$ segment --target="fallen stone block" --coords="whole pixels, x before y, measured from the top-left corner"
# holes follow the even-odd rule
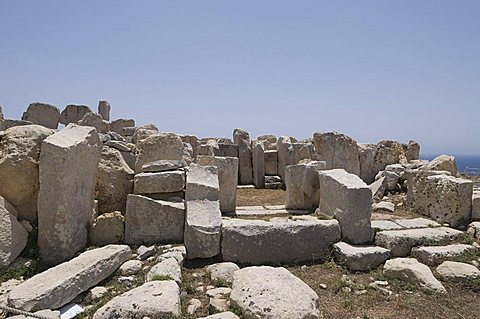
[[[453,176],[457,176],[458,172],[457,164],[455,158],[456,157],[445,155],[440,155],[427,164],[426,167],[427,170],[442,171],[448,171]]]
[[[26,246],[28,234],[26,229],[18,222],[16,216],[12,215],[3,205],[0,205],[0,269],[8,267],[20,254]]]
[[[369,271],[376,268],[385,262],[390,256],[390,250],[381,247],[373,246],[353,246],[343,242],[340,242],[333,245],[335,257],[338,263],[344,263],[350,271]]]
[[[110,131],[110,125],[108,121],[105,121],[101,115],[97,113],[90,112],[90,113],[85,114],[85,116],[79,121],[78,122],[79,125],[84,126],[88,126],[95,127],[98,133],[106,134],[106,133]]]
[[[136,174],[134,178],[134,194],[149,194],[164,193],[183,192],[185,187],[185,172],[178,170],[176,171],[170,171],[154,173],[144,173]]]
[[[381,200],[385,194],[388,185],[387,184],[387,178],[384,176],[372,183],[369,187],[372,193],[372,197],[373,201],[377,202],[381,201]]]
[[[445,261],[436,268],[436,272],[440,275],[441,280],[444,281],[456,282],[463,281],[472,280],[480,278],[480,270],[476,267],[470,264],[463,263],[459,262],[449,261]]]
[[[474,256],[477,252],[477,248],[471,245],[463,244],[452,244],[445,246],[428,246],[416,247],[412,248],[412,257],[416,258],[420,262],[432,267],[440,264],[445,261],[453,261],[457,260],[462,259],[469,256]]]
[[[61,112],[59,119],[59,123],[63,124],[66,126],[71,123],[77,124],[87,113],[92,113],[91,109],[87,106],[83,105],[67,105],[65,109]]]
[[[339,223],[335,220],[320,220],[314,217],[307,216],[299,220],[292,220],[285,218],[273,221],[233,219],[224,219],[222,230],[222,252],[223,260],[245,264],[259,265],[264,264],[294,264],[309,261],[320,260],[327,257],[330,253],[332,245],[341,239],[341,233]]]
[[[182,280],[181,267],[178,262],[175,258],[167,258],[152,267],[147,274],[146,281],[152,281],[161,279],[162,280],[173,280],[180,284]]]
[[[135,121],[132,119],[119,119],[112,121],[110,124],[110,129],[111,131],[123,136],[129,135],[133,135],[133,133],[131,134],[125,134],[125,128],[131,128],[135,127]]]
[[[372,206],[372,210],[375,212],[380,211],[384,211],[388,212],[393,213],[395,209],[395,205],[394,204],[390,202],[382,201],[383,202],[374,203]]]
[[[135,172],[140,172],[143,165],[152,162],[159,160],[183,160],[184,143],[178,135],[173,133],[159,133],[150,136],[140,142],[138,146],[139,152],[135,167]]]
[[[56,107],[52,105],[44,103],[35,102],[30,104],[25,112],[23,113],[22,120],[28,121],[51,129],[57,129],[59,121],[60,114],[60,110]]]
[[[447,292],[443,286],[434,276],[429,267],[419,262],[413,258],[396,258],[387,261],[384,266],[384,275],[388,278],[398,279],[400,280],[417,286],[426,293],[435,293],[446,294]]]
[[[425,228],[440,227],[441,225],[435,221],[423,218],[414,218],[412,219],[396,219],[395,222],[403,228],[407,229],[420,228]]]
[[[124,237],[124,217],[120,212],[116,211],[117,212],[106,213],[99,216],[95,218],[93,222],[89,228],[89,241],[91,245],[100,246],[111,244],[116,244],[121,243]]]
[[[303,318],[320,318],[320,301],[318,296],[311,288],[298,278],[292,274],[286,269],[281,267],[277,268],[264,266],[260,267],[248,267],[235,272],[232,288],[232,292],[230,297],[232,302],[244,310],[247,316],[254,318],[273,318],[280,319]]]
[[[28,311],[35,309],[57,309],[70,302],[79,295],[107,278],[118,269],[122,263],[131,258],[131,251],[129,247],[124,245],[109,245],[104,247],[87,251],[75,258],[69,261],[49,269],[31,278],[14,288],[10,293],[8,300],[9,305],[16,308]]]
[[[233,276],[234,272],[240,269],[235,263],[229,262],[221,262],[223,263],[219,263],[211,265],[206,268],[207,272],[210,276],[210,279],[214,281],[224,281],[228,283],[234,282],[233,281]]]

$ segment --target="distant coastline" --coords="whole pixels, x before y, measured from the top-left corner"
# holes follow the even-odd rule
[[[460,155],[450,154],[455,157],[457,164],[459,172],[471,176],[480,176],[480,155]],[[442,154],[431,154],[425,155],[421,154],[421,159],[431,160]]]

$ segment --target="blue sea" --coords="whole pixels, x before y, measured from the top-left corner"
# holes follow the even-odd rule
[[[456,160],[459,172],[471,176],[480,176],[480,155],[453,155]],[[440,155],[422,155],[421,158],[424,159],[431,160]]]

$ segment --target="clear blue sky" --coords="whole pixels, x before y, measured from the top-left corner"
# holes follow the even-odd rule
[[[250,131],[252,136],[268,133],[306,138],[316,131],[338,130],[350,135],[360,142],[376,142],[386,137],[406,141],[412,138],[420,142],[424,153],[480,154],[480,1],[403,0],[399,1],[338,1],[178,1],[42,1],[0,0],[0,104],[9,118],[19,118],[30,102],[37,101],[52,103],[62,109],[69,103],[86,104],[96,109],[99,99],[108,99],[112,106],[112,118],[135,118],[138,124],[156,123],[161,130],[205,136],[231,136],[233,128],[241,127]]]

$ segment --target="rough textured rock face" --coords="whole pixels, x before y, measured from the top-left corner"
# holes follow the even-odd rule
[[[248,316],[254,318],[264,318],[289,319],[296,318],[309,319],[320,318],[320,301],[318,295],[306,284],[283,267],[276,268],[263,266],[264,267],[248,267],[235,272],[231,296],[231,300],[245,311]]]
[[[407,146],[406,153],[405,155],[408,161],[417,160],[419,159],[420,149],[420,144],[415,141],[411,140],[410,140]]]
[[[7,210],[4,205],[0,205],[0,269],[7,267],[17,258],[26,246],[28,234],[24,227],[18,222],[16,217]]]
[[[297,263],[312,260],[312,255],[320,259],[329,255],[331,251],[331,246],[341,238],[341,231],[338,222],[334,220],[322,220],[309,216],[299,216],[293,221],[286,218],[268,221],[258,220],[224,219],[222,230],[222,255],[224,260],[238,263],[260,265],[265,263],[270,264]]]
[[[129,247],[124,245],[110,245],[104,247],[87,251],[75,258],[34,276],[13,289],[10,294],[8,301],[10,306],[28,311],[32,309],[57,309],[70,302],[83,292],[96,285],[116,271],[121,264],[131,258],[131,251]]]
[[[32,125],[33,123],[29,121],[17,120],[7,119],[3,119],[5,120],[0,120],[0,131],[4,131],[12,127],[28,125]]]
[[[2,196],[17,209],[20,219],[26,219],[32,222],[36,222],[37,218],[37,199],[39,187],[39,170],[38,166],[42,141],[53,133],[52,130],[38,125],[16,126],[6,130],[0,141],[0,181],[0,195]]]
[[[179,284],[181,283],[181,267],[175,258],[171,257],[172,258],[167,258],[153,266],[148,272],[146,277],[146,281],[151,281],[155,280],[155,276],[169,277]]]
[[[385,170],[386,166],[391,164],[400,163],[401,160],[405,159],[405,154],[402,146],[399,142],[391,140],[384,140],[377,143],[377,151],[375,155],[374,162],[375,168],[377,172]]]
[[[123,239],[124,235],[124,217],[119,211],[114,212],[106,213],[95,218],[93,222],[90,226],[89,232],[90,244],[97,246],[104,246],[104,245],[121,243]]]
[[[353,244],[360,244],[368,242],[373,238],[373,231],[371,227],[372,197],[372,193],[370,189],[358,176],[348,173],[342,169],[333,169],[335,170],[319,171],[320,189],[320,211],[330,216],[334,216],[339,222],[342,229],[342,235],[344,240]]]
[[[141,319],[147,317],[153,318],[172,317],[179,317],[181,314],[180,288],[174,280],[169,281],[158,281],[148,282],[119,296],[115,297],[101,308],[94,314],[93,319],[105,319],[122,318]]]
[[[360,173],[360,177],[365,183],[370,184],[374,182],[377,172],[378,174],[377,167],[374,162],[376,153],[377,152],[377,148],[375,144],[370,144],[363,143],[359,144],[358,143],[359,149]]]
[[[451,244],[453,245],[441,246],[430,246],[414,247],[412,250],[412,257],[425,264],[431,266],[436,266],[447,260],[456,260],[465,257],[473,255],[477,252],[477,248],[471,245],[461,244]]]
[[[96,184],[95,188],[98,201],[98,209],[100,213],[103,213],[116,211],[125,212],[126,206],[127,195],[133,192],[133,180],[134,172],[128,165],[119,151],[113,148],[104,146],[102,149],[101,156],[96,175]]]
[[[229,262],[221,262],[223,263],[219,263],[211,265],[207,267],[207,271],[210,275],[211,280],[217,281],[218,280],[224,281],[228,283],[232,283],[233,281],[233,276],[234,272],[240,269],[235,263]]]
[[[457,176],[458,172],[458,170],[456,162],[455,157],[446,155],[440,155],[431,161],[426,167],[426,169],[430,170],[439,171],[448,171],[453,176]]]
[[[102,117],[105,121],[110,121],[110,113],[111,107],[109,102],[108,101],[100,100],[98,106],[98,112]]]
[[[121,135],[126,135],[124,131],[124,128],[133,127],[135,127],[135,121],[132,119],[119,119],[112,121],[110,124],[110,129],[111,131]]]
[[[341,264],[345,264],[350,271],[368,271],[374,269],[384,263],[390,256],[390,250],[381,247],[373,246],[352,246],[343,242],[339,242],[334,245],[334,252],[336,260]]]
[[[235,129],[233,133],[233,138],[234,144],[237,144],[239,148],[239,184],[244,185],[252,184],[253,182],[252,152],[250,142],[250,137],[248,132],[244,130],[240,129]]]
[[[285,175],[285,167],[289,165],[293,165],[297,163],[295,163],[294,153],[292,144],[294,140],[292,137],[281,136],[278,140],[277,147],[278,164],[277,168],[278,170],[278,174],[284,181]]]
[[[476,220],[480,220],[480,191],[475,191],[473,192],[472,201],[472,210],[471,219],[475,221]]]
[[[159,160],[183,160],[183,150],[184,146],[182,140],[177,134],[171,133],[162,133],[150,136],[138,144],[139,152],[136,163],[136,172],[140,172],[143,165],[152,162]]]
[[[127,208],[125,218],[125,243],[137,245],[142,244],[167,243],[178,243],[183,242],[185,218],[184,203],[175,203],[158,200],[154,200],[143,196],[130,194],[127,200]]]
[[[360,165],[358,144],[351,138],[343,134],[336,132],[330,132],[326,133],[314,133],[314,143],[318,158],[318,160],[326,162],[326,169],[341,168],[352,174],[360,175]]]
[[[154,125],[153,124],[149,124],[141,127],[136,128],[135,133],[134,133],[132,138],[132,142],[137,145],[142,141],[152,135],[160,133],[158,128]]]
[[[260,143],[254,140],[252,150],[252,156],[253,178],[253,183],[256,188],[265,188],[265,153],[264,146]]]
[[[74,256],[76,252],[84,249],[87,241],[87,225],[91,217],[94,203],[95,177],[100,157],[101,143],[94,128],[70,125],[61,131],[48,137],[43,141],[40,159],[40,187],[38,197],[38,219],[39,227],[38,242],[40,253],[44,262],[48,264],[56,264],[64,261]]]
[[[100,133],[104,134],[110,131],[110,124],[106,121],[103,118],[100,114],[91,112],[86,114],[85,115],[78,123],[79,125],[84,126],[88,126],[95,127],[98,133]]]
[[[220,208],[221,212],[234,212],[236,208],[237,187],[238,181],[238,165],[239,161],[238,158],[230,157],[198,156],[197,161],[198,164],[204,166],[213,166],[217,168],[219,184],[219,194]]]
[[[470,264],[463,263],[459,262],[449,261],[445,261],[440,265],[436,268],[437,274],[438,273],[443,281],[459,282],[467,280],[474,280],[480,278],[480,270],[476,267]]]
[[[40,103],[36,102],[29,105],[26,111],[22,116],[22,120],[29,121],[35,124],[41,125],[48,128],[53,129],[57,129],[60,115],[60,110],[56,107],[50,104]]]
[[[174,170],[176,171],[154,172],[142,173],[135,175],[134,182],[134,194],[149,194],[168,193],[183,192],[185,187],[185,171],[181,170]]]
[[[82,105],[67,105],[65,109],[61,112],[59,119],[59,123],[66,125],[73,123],[77,124],[80,120],[82,120],[85,115],[92,112],[90,108],[88,106]]]
[[[319,170],[325,168],[325,162],[314,161],[304,164],[290,165],[285,168],[285,183],[287,188],[286,197],[286,209],[299,210],[313,210],[319,206],[320,194],[320,189],[318,173]]]
[[[265,164],[265,174],[269,176],[274,176],[278,175],[278,151],[276,150],[268,150],[264,152],[265,160],[264,158]]]

